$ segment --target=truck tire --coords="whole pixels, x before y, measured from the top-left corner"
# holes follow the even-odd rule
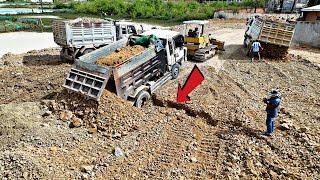
[[[143,90],[141,91],[140,91],[136,97],[136,100],[134,105],[139,108],[143,107],[143,106],[147,100],[149,100],[151,96],[150,95],[147,91]]]
[[[68,62],[66,57],[64,56],[63,52],[60,52],[60,61],[63,62]],[[61,51],[62,51],[62,50],[61,49]]]
[[[172,79],[176,79],[178,77],[180,69],[180,65],[176,63],[176,64],[173,65],[171,69],[171,71]]]
[[[246,36],[245,36],[243,44],[244,46],[244,48],[248,48],[249,45],[247,41],[249,40],[250,42],[250,37]]]

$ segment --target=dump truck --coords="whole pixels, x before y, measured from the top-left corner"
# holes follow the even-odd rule
[[[265,18],[258,16],[256,16],[249,19],[247,23],[247,29],[244,36],[244,46],[250,50],[252,42],[256,40],[260,42],[265,50],[262,55],[264,54],[270,57],[274,57],[286,55],[288,49],[291,43],[292,38],[294,33],[295,24],[291,23],[283,22],[276,20]]]
[[[66,60],[73,61],[77,58],[94,50],[100,48],[104,46],[112,43],[122,38],[131,34],[138,34],[143,32],[144,28],[141,26],[132,22],[120,21],[115,21],[111,19],[80,18],[73,20],[54,20],[52,24],[53,34],[55,43],[62,47],[60,54],[61,59]]]
[[[154,29],[141,34],[142,35],[135,35],[120,40],[80,57],[74,64],[74,65],[68,74],[63,86],[69,91],[81,93],[90,98],[99,101],[105,88],[115,93],[120,97],[133,103],[135,106],[140,107],[148,100],[153,92],[171,79],[174,79],[178,77],[181,65],[186,59],[187,50],[184,46],[183,36],[177,32],[168,30]],[[133,42],[136,42],[138,38],[149,36],[157,36],[157,41],[151,44],[140,53],[127,59],[123,59],[117,64],[107,66],[98,64],[97,61],[102,58],[106,57],[122,48],[126,47]]]

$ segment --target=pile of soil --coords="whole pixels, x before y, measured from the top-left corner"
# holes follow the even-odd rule
[[[129,132],[135,129],[137,122],[141,120],[144,115],[141,110],[133,106],[129,102],[124,100],[120,98],[115,94],[109,91],[105,90],[99,102],[92,100],[88,100],[87,97],[77,93],[69,93],[65,90],[62,90],[54,99],[54,101],[50,101],[47,105],[51,111],[58,115],[62,121],[68,121],[72,122],[75,118],[81,120],[81,124],[88,128],[95,129],[94,131],[100,131],[104,134],[110,136],[117,134],[121,136],[125,135]]]
[[[79,18],[69,21],[70,26],[71,25],[74,25],[82,23],[101,23],[105,21],[102,19],[97,18],[85,17],[81,17],[83,18]]]
[[[177,80],[169,81],[155,92],[152,103],[148,103],[142,109],[138,109],[109,91],[105,91],[99,103],[88,99],[78,94],[68,93],[60,87],[72,65],[55,63],[50,60],[59,60],[59,51],[36,52],[19,55],[7,55],[0,60],[0,133],[0,179],[104,179],[108,178],[117,179],[271,179],[319,179],[320,145],[319,107],[320,67],[306,60],[310,57],[309,52],[294,50],[295,55],[300,54],[301,58],[293,59],[289,62],[280,62],[272,61],[249,63],[242,45],[242,39],[237,38],[244,29],[230,28],[214,31],[226,44],[225,54],[219,55],[203,63],[197,63],[205,78],[201,85],[189,94],[191,101],[183,105],[175,103],[178,83],[184,84],[194,64],[193,62],[184,62]],[[278,86],[282,95],[281,110],[276,121],[276,130],[273,137],[264,137],[266,115],[265,105],[262,101],[268,91]],[[320,55],[316,50],[312,56],[315,60]]]
[[[137,55],[141,53],[145,49],[144,47],[139,45],[134,45],[136,46],[126,46],[117,50],[109,55],[107,56],[97,60],[96,64],[104,66],[114,66],[122,63],[126,61],[132,57]]]
[[[273,44],[268,43],[260,42],[263,49],[261,52],[261,56],[269,59],[280,60],[285,60],[287,59],[288,51],[289,47],[281,46]]]
[[[282,17],[278,16],[280,17],[272,16],[262,16],[264,17],[260,17],[268,21],[276,22],[280,23],[284,23],[287,24],[292,23],[296,21],[296,18],[294,17]]]

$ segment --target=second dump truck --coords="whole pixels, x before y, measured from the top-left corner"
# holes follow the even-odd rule
[[[80,57],[75,63],[74,67],[70,71],[65,80],[64,87],[73,92],[78,92],[98,101],[102,95],[105,88],[115,92],[119,97],[132,102],[135,106],[140,107],[149,99],[151,94],[158,88],[171,79],[177,78],[182,63],[186,58],[186,48],[184,48],[184,43],[183,36],[177,32],[173,31],[154,29],[141,34],[122,39],[85,55]],[[152,36],[157,36],[157,40],[145,48],[141,53],[127,59],[119,61],[121,63],[108,66],[97,64],[97,61],[102,58],[108,56],[121,48],[127,46],[139,38]]]
[[[73,61],[83,55],[91,52],[106,45],[110,44],[120,39],[132,34],[138,34],[142,33],[146,29],[141,25],[127,21],[115,21],[111,19],[80,18],[73,20],[57,20],[53,21],[52,26],[54,38],[54,41],[62,48],[60,54],[61,59]]]
[[[247,29],[244,36],[244,46],[248,46],[255,40],[262,42],[276,45],[281,46],[289,47],[290,46],[294,31],[295,25],[296,24],[293,24],[282,22],[275,21],[258,16],[255,16],[248,20],[247,25]]]

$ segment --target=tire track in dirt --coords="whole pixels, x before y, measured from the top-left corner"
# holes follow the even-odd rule
[[[191,167],[188,174],[190,174],[190,179],[214,179],[218,178],[217,173],[218,175],[221,171],[222,167],[221,167],[224,156],[222,152],[224,151],[224,143],[220,141],[218,137],[216,135],[216,131],[211,128],[207,128],[209,129],[203,134],[203,136],[199,141],[198,147],[194,153],[197,158],[198,162],[195,164],[190,165]]]
[[[188,144],[192,141],[192,134],[188,129],[192,126],[187,122],[183,121],[176,121],[178,122],[171,123],[164,132],[162,139],[159,143],[155,151],[154,158],[144,168],[146,173],[148,177],[156,178],[160,177],[166,179],[172,177],[179,177],[180,173],[184,170],[184,166],[188,163],[188,159],[185,159],[186,155],[188,152],[187,148]]]

